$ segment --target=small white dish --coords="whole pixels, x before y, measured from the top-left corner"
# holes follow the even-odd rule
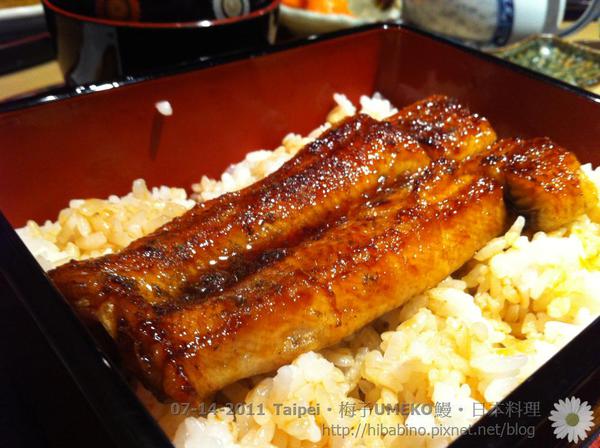
[[[280,23],[289,29],[294,35],[303,36],[326,33],[357,26],[370,22],[370,20],[355,17],[343,14],[328,14],[311,11],[299,8],[290,7],[282,4],[280,7]]]
[[[0,8],[0,21],[6,20],[19,19],[30,18],[43,15],[43,8],[41,4],[34,5],[22,6],[17,7],[5,8]]]
[[[35,5],[23,6],[8,8],[0,8],[0,39],[20,33],[26,33],[31,30],[33,32],[43,31],[45,27],[45,21],[43,8],[40,3]]]

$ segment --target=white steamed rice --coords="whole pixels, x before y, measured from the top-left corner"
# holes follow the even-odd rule
[[[271,375],[241,381],[221,391],[227,402],[248,404],[234,414],[222,407],[202,417],[181,415],[180,409],[158,403],[150,393],[140,387],[138,393],[178,448],[297,447],[405,447],[443,447],[460,433],[432,436],[442,428],[465,428],[479,418],[472,410],[498,402],[600,314],[600,227],[585,214],[567,227],[551,233],[536,233],[531,240],[521,234],[525,221],[520,216],[506,234],[491,241],[475,255],[468,273],[461,278],[449,278],[335,346],[321,351],[306,353]],[[204,177],[192,186],[193,194],[189,199],[183,189],[163,187],[148,190],[143,180],[134,180],[132,192],[120,198],[73,200],[59,215],[58,220],[41,225],[31,222],[17,232],[46,270],[73,259],[82,259],[114,252],[191,208],[196,201],[204,201],[244,187],[275,171],[303,146],[340,119],[358,111],[345,95],[334,95],[337,104],[324,125],[305,137],[290,133],[275,151],[251,151],[242,162],[231,166],[218,181]],[[399,406],[403,404],[447,404],[445,415],[408,415],[404,412],[381,412],[382,405]],[[380,119],[397,111],[388,101],[377,95],[361,98],[360,111]],[[296,406],[318,406],[318,415],[291,416],[282,411]],[[600,172],[587,165],[582,169],[600,191]],[[340,413],[340,406],[352,409],[356,412]],[[240,412],[251,407],[263,413]]]

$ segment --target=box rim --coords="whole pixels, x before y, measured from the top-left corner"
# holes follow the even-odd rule
[[[95,94],[108,90],[115,90],[150,81],[206,69],[235,62],[266,56],[276,53],[307,46],[348,36],[361,34],[372,31],[403,30],[420,35],[470,54],[475,57],[510,69],[537,80],[546,84],[550,84],[594,102],[600,104],[600,95],[503,59],[492,53],[487,53],[474,48],[463,45],[454,40],[419,29],[405,23],[397,22],[383,22],[356,27],[281,43],[259,49],[240,51],[214,57],[202,57],[194,61],[180,64],[163,69],[159,69],[137,76],[129,76],[124,79],[103,82],[98,84],[92,83],[74,87],[67,86],[45,91],[21,98],[0,102],[0,117],[6,113],[44,105],[48,105],[67,100]]]

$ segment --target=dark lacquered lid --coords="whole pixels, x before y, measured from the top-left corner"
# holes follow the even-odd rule
[[[160,0],[52,0],[50,3],[68,12],[92,18],[137,22],[189,22],[207,20],[211,21],[243,16],[261,10],[272,4],[274,0],[172,0],[168,1]]]

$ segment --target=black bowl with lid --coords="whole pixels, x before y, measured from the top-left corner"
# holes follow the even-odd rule
[[[43,0],[47,23],[52,34],[59,64],[68,85],[75,85],[109,82],[133,76],[138,76],[164,68],[219,54],[264,47],[273,43],[276,36],[279,0],[216,0],[204,1],[182,0],[171,1],[145,0]]]

